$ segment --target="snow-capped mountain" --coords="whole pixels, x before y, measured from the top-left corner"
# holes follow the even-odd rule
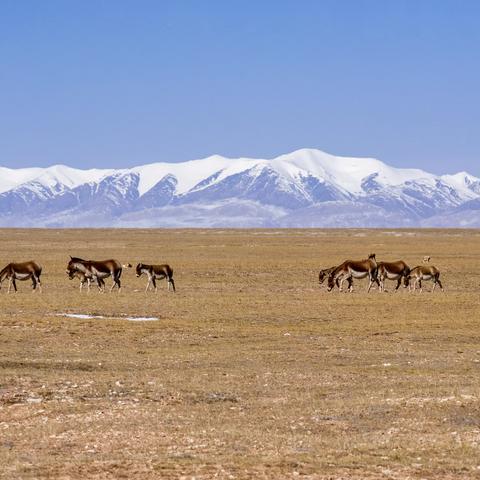
[[[203,159],[179,163],[155,163],[127,169],[104,169],[82,170],[60,165],[44,168],[11,169],[0,167],[0,225],[7,226],[250,226],[322,227],[363,226],[480,226],[480,179],[464,172],[453,175],[437,176],[418,169],[398,169],[372,158],[337,157],[315,149],[302,149],[270,160],[245,158],[231,159],[216,155]]]

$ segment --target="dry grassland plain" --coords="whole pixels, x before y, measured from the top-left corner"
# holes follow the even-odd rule
[[[0,230],[0,262],[36,259],[43,267],[44,293],[32,293],[30,282],[18,282],[19,293],[7,295],[5,282],[0,292],[0,479],[153,479],[162,478],[276,479],[291,478],[332,479],[449,479],[480,478],[480,231],[448,230],[5,230]],[[441,271],[445,292],[430,293],[431,282],[422,295],[392,291],[393,282],[388,282],[389,293],[365,293],[366,281],[356,281],[354,294],[327,291],[318,284],[318,269],[332,266],[348,258],[361,259],[374,251],[379,261],[403,259],[413,268],[428,254]],[[121,293],[78,292],[78,280],[68,280],[65,270],[69,254],[94,259],[118,258],[122,263],[169,263],[174,267],[177,294],[167,293],[165,281],[159,282],[159,292],[145,294],[146,277],[136,278],[133,270],[123,270]],[[77,319],[58,316],[63,313],[102,315],[103,319]],[[128,316],[158,317],[159,321],[135,322],[124,319]]]

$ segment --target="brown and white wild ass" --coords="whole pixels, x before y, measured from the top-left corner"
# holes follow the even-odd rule
[[[337,267],[328,277],[328,291],[331,291],[334,287],[336,283],[340,282],[339,289],[343,291],[343,283],[345,280],[349,281],[349,291],[353,291],[353,285],[350,280],[356,279],[369,278],[369,284],[367,289],[367,293],[369,292],[374,282],[378,284],[377,273],[377,263],[375,254],[370,254],[368,259],[357,261],[347,260]]]
[[[0,286],[3,281],[7,279],[9,280],[8,292],[9,294],[12,286],[17,293],[16,280],[24,281],[30,279],[32,280],[33,291],[36,291],[37,285],[42,292],[42,287],[40,279],[40,276],[42,272],[42,268],[35,261],[27,261],[29,262],[17,263],[10,263],[4,267],[0,273]]]
[[[105,283],[102,278],[95,277],[90,273],[83,272],[78,270],[70,269],[72,270],[67,271],[70,279],[78,278],[80,281],[80,290],[81,292],[86,282],[88,291],[89,292],[92,281],[96,280],[98,289],[102,291],[105,289]]]
[[[110,276],[111,276],[114,283],[109,291],[112,291],[116,285],[119,291],[121,290],[121,284],[120,279],[122,272],[122,264],[115,259],[111,259],[102,261],[86,260],[76,257],[70,257],[70,260],[67,266],[67,273],[70,277],[72,271],[78,271],[83,273],[88,277],[94,278],[99,286],[100,288],[100,281]]]
[[[328,277],[337,267],[338,266],[334,266],[329,268],[320,270],[319,275],[319,284],[323,284],[324,282]]]
[[[327,269],[320,270],[319,275],[319,284],[323,284],[326,279],[339,267],[335,266]],[[352,279],[350,278],[346,281],[348,281],[348,288],[350,289],[352,283]],[[338,277],[335,281],[335,285],[339,288],[340,288],[339,279]]]
[[[148,279],[147,285],[145,291],[147,292],[151,283],[153,286],[155,291],[157,291],[156,280],[160,280],[166,277],[167,283],[167,290],[170,291],[170,284],[172,287],[174,293],[175,291],[175,285],[173,277],[173,270],[168,264],[156,265],[151,265],[140,263],[136,265],[136,276],[139,277],[145,273]]]
[[[413,278],[413,291],[415,291],[418,283],[420,290],[420,294],[423,290],[422,285],[422,281],[432,280],[434,285],[433,286],[432,292],[435,290],[437,283],[443,292],[443,286],[440,280],[440,271],[436,267],[432,266],[426,266],[422,265],[416,267],[411,270],[407,278],[407,284],[409,287],[409,292],[411,289],[411,282]]]
[[[377,274],[379,283],[380,291],[385,293],[385,279],[396,280],[397,284],[394,291],[397,291],[401,284],[403,278],[404,282],[404,287],[407,288],[407,278],[410,273],[410,269],[404,261],[400,260],[393,262],[379,262],[377,268]]]

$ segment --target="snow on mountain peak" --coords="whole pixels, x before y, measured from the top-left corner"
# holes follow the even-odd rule
[[[29,168],[13,169],[4,167],[0,167],[0,193],[8,191],[24,183],[28,182],[32,180],[36,177],[44,172],[44,168]]]
[[[77,169],[63,165],[54,165],[47,168],[37,177],[33,180],[47,187],[53,187],[56,185],[62,185],[68,188],[74,188],[80,185],[87,183],[97,182],[115,170],[92,169],[86,170]]]
[[[224,203],[249,202],[247,210],[253,216],[257,205],[262,208],[258,215],[280,215],[280,211],[298,212],[302,208],[315,208],[318,215],[337,215],[334,210],[353,211],[349,206],[369,205],[364,215],[380,215],[381,220],[393,216],[412,222],[456,208],[471,200],[480,199],[480,179],[465,172],[449,175],[437,176],[419,169],[395,168],[373,158],[339,157],[314,149],[302,149],[270,159],[229,158],[219,155],[178,163],[151,163],[127,169],[97,169],[83,170],[61,165],[39,168],[10,169],[0,166],[0,218],[10,225],[12,214],[19,218],[31,218],[38,223],[38,212],[54,224],[68,223],[72,209],[85,216],[98,215],[100,225],[109,225],[102,215],[133,215],[145,209],[166,208],[176,219],[176,212],[185,212],[191,225],[191,208],[204,208],[211,212]],[[263,218],[253,225],[272,225],[272,219]],[[313,210],[307,214],[309,225],[313,225],[311,215]],[[145,224],[156,220],[149,216]]]
[[[418,169],[402,169],[391,167],[379,160],[372,158],[342,157],[328,154],[319,150],[311,149],[303,149],[279,157],[273,161],[285,161],[341,187],[346,191],[352,194],[362,194],[362,180],[376,173],[376,181],[383,185],[399,185],[408,181],[421,180],[433,184],[435,176]]]

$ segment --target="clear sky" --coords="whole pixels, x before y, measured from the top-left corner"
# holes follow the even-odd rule
[[[459,0],[330,0],[202,0],[75,1],[1,0],[0,5],[0,166],[45,166],[58,163],[79,167],[123,167],[158,161],[180,161],[212,155],[270,157],[304,147],[318,148],[337,155],[373,156],[393,165],[424,168],[437,174],[465,170],[480,176],[480,1]]]

